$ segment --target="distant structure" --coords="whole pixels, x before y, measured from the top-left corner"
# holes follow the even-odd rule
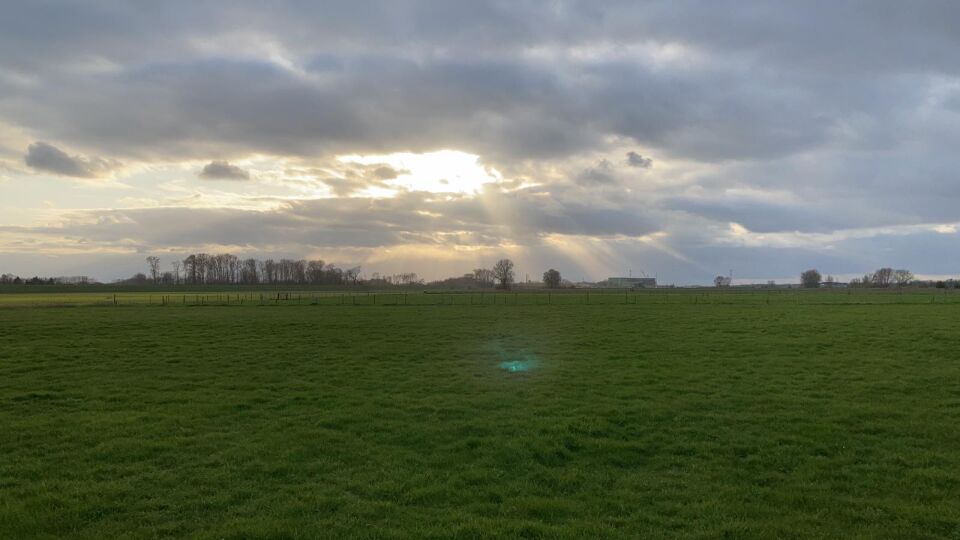
[[[597,285],[610,288],[655,288],[657,285],[656,278],[646,277],[610,277],[605,281]]]

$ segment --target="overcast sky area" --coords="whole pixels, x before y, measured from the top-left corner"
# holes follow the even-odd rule
[[[738,281],[797,281],[804,268],[848,278],[884,266],[910,269],[921,278],[960,275],[960,182],[956,179],[960,138],[960,3],[951,1],[773,2],[418,1],[272,2],[49,2],[40,0],[5,4],[0,17],[0,271],[26,275],[88,275],[107,281],[145,270],[144,257],[158,255],[164,266],[190,252],[231,253],[239,256],[315,258],[380,273],[415,272],[428,279],[459,275],[507,256],[517,261],[518,277],[536,279],[551,266],[573,281],[644,272],[667,284],[706,284],[731,270]]]

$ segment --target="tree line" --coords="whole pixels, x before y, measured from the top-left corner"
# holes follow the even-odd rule
[[[233,284],[250,285],[260,284],[313,285],[333,285],[356,284],[360,278],[360,267],[343,269],[322,260],[288,259],[270,259],[240,258],[231,254],[214,254],[198,253],[189,255],[181,260],[175,260],[170,263],[170,270],[162,271],[160,258],[154,256],[146,257],[147,273],[139,273],[124,281],[129,283],[175,285]]]
[[[146,256],[146,270],[114,283],[126,285],[344,285],[395,286],[426,285],[416,273],[381,274],[375,271],[369,279],[362,279],[360,266],[343,269],[322,260],[241,258],[230,254],[195,253],[170,262],[167,270],[158,256]],[[489,288],[510,289],[515,283],[515,263],[507,258],[499,260],[489,268],[477,268],[463,276],[431,282],[429,285],[470,288]],[[74,284],[92,284],[97,282],[85,276],[62,278],[38,278],[23,279],[12,274],[2,274],[0,284],[29,284],[33,285]],[[551,268],[543,273],[543,285],[548,288],[571,287],[570,283],[562,279],[560,272]]]
[[[0,285],[86,285],[96,283],[96,281],[86,276],[71,276],[49,277],[42,277],[36,276],[29,278],[25,278],[9,273],[5,273],[0,276]]]
[[[212,254],[199,253],[188,255],[185,259],[171,262],[171,270],[162,271],[160,258],[153,256],[146,257],[148,274],[139,273],[129,279],[126,283],[169,285],[233,284],[250,285],[258,284],[285,285],[354,285],[362,283],[367,285],[386,286],[423,285],[424,281],[415,273],[402,273],[389,275],[373,274],[370,279],[361,279],[361,270],[359,266],[347,269],[342,269],[321,260],[268,259],[262,260],[251,258],[242,259],[230,254]],[[491,268],[477,268],[460,278],[453,278],[436,283],[460,280],[463,285],[482,288],[510,289],[515,282],[515,264],[511,259],[499,259]],[[560,272],[554,269],[550,269],[543,273],[543,284],[548,288],[560,288],[563,284]]]
[[[853,278],[848,282],[848,287],[871,288],[888,288],[893,286],[902,287],[909,285],[915,281],[914,273],[906,269],[895,269],[888,267],[878,269],[874,272],[865,274],[862,278]],[[814,268],[800,273],[801,285],[806,288],[817,288],[823,285],[831,286],[836,283],[833,277],[828,275],[826,281],[822,280],[821,273]]]

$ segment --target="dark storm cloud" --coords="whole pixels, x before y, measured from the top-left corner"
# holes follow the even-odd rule
[[[190,38],[206,38],[240,30],[255,30],[299,54],[320,51],[351,52],[398,49],[461,55],[507,51],[547,44],[583,45],[603,40],[618,44],[661,39],[692,44],[720,53],[745,53],[765,61],[790,63],[791,67],[847,70],[956,69],[960,61],[951,50],[960,40],[954,28],[960,7],[951,2],[924,0],[907,3],[894,0],[815,0],[801,3],[729,2],[613,0],[601,3],[588,0],[441,2],[433,0],[348,0],[317,2],[294,0],[273,2],[267,10],[257,1],[201,2],[175,0],[131,6],[104,2],[19,2],[6,6],[0,23],[1,51],[10,55],[9,63],[35,68],[73,62],[78,58],[101,57],[115,63],[140,62],[191,51]]]
[[[626,155],[626,162],[631,167],[648,169],[652,167],[653,163],[652,159],[648,157],[645,157],[634,151],[629,151]]]
[[[52,145],[44,142],[39,141],[30,145],[24,158],[26,165],[38,171],[50,172],[58,175],[83,178],[94,178],[103,174],[111,167],[108,161],[98,158],[87,158],[79,156],[72,156]]]
[[[306,155],[334,152],[424,151],[453,146],[501,162],[534,158],[549,159],[601,150],[610,136],[627,137],[670,156],[707,161],[775,158],[825,147],[842,128],[871,120],[889,126],[899,123],[890,113],[924,105],[924,76],[957,73],[956,34],[941,22],[960,13],[960,8],[925,2],[906,9],[898,3],[866,4],[851,2],[773,6],[766,4],[705,5],[683,2],[589,2],[449,3],[402,1],[306,3],[286,1],[267,11],[252,2],[195,4],[162,3],[133,9],[96,3],[51,6],[33,3],[11,6],[0,24],[0,65],[35,81],[26,86],[0,82],[0,117],[53,138],[101,148],[101,154],[151,158],[195,157],[212,146],[230,151]],[[294,68],[266,59],[264,44],[275,44]],[[649,57],[660,47],[677,47],[675,63]],[[638,46],[638,53],[625,54],[624,46]]]
[[[629,137],[676,155],[705,160],[776,156],[813,147],[824,142],[835,119],[843,114],[828,103],[817,106],[826,88],[793,89],[786,108],[781,74],[765,89],[763,77],[710,68],[694,72],[667,74],[630,62],[606,60],[549,64],[525,60],[495,61],[469,58],[415,62],[399,57],[353,57],[342,70],[304,75],[261,60],[198,60],[140,66],[117,73],[98,75],[56,74],[44,88],[16,89],[0,103],[0,113],[66,140],[74,139],[127,155],[191,157],[209,143],[251,152],[310,155],[319,151],[340,152],[426,151],[449,146],[500,159],[554,158],[603,148],[608,135]],[[595,82],[589,86],[571,85],[569,81],[584,78]],[[67,85],[71,93],[57,91]]]
[[[225,161],[214,161],[204,166],[198,174],[199,178],[208,179],[245,180],[249,180],[250,176],[249,172],[237,166],[231,164]]]

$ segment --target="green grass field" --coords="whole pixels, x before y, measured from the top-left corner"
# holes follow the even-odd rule
[[[0,538],[301,538],[334,537],[400,538],[799,537],[960,538],[960,298],[918,293],[841,299],[843,295],[728,296],[726,301],[648,296],[630,305],[622,300],[537,304],[522,296],[518,305],[312,305],[285,300],[272,305],[214,306],[23,307],[7,298],[0,320]],[[506,372],[499,364],[516,360],[533,361],[530,371]]]

